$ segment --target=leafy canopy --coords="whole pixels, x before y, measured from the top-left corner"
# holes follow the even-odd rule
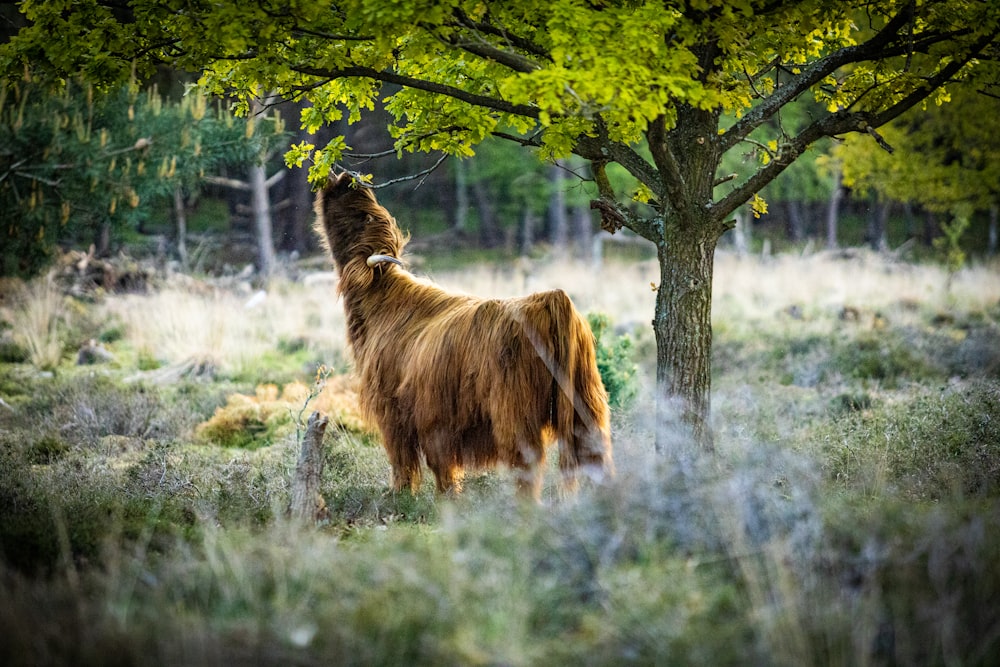
[[[837,148],[836,156],[842,162],[845,184],[863,193],[871,192],[892,201],[913,202],[933,211],[968,216],[970,210],[983,210],[997,204],[1000,193],[1000,139],[996,120],[1000,112],[1000,89],[994,83],[998,69],[996,63],[982,65],[976,76],[948,88],[948,100],[939,99],[902,116],[884,129],[883,136],[894,151],[879,150],[872,142],[857,141],[861,137],[851,137]]]
[[[599,165],[618,161],[637,181],[639,197],[652,201],[662,214],[695,215],[717,223],[769,183],[819,138],[855,131],[872,133],[948,81],[963,76],[974,59],[993,47],[1000,20],[1000,6],[979,0],[786,0],[725,0],[490,2],[479,0],[428,0],[404,3],[381,0],[269,0],[243,1],[134,0],[126,6],[103,0],[26,0],[21,7],[32,24],[0,50],[0,67],[8,77],[30,76],[57,82],[78,74],[107,87],[138,73],[146,76],[161,62],[202,72],[200,84],[211,93],[235,95],[246,113],[252,99],[273,93],[310,102],[300,120],[310,132],[345,117],[352,122],[383,97],[398,151],[439,151],[465,157],[491,133],[540,149],[543,157],[559,157],[574,152]],[[708,151],[708,170],[714,173],[723,155],[750,141],[764,147],[753,172],[713,192],[712,174],[694,176],[693,156]],[[289,164],[311,163],[311,179],[321,181],[349,147],[340,138],[321,148],[304,141],[287,154]],[[780,123],[780,111],[801,97],[818,102],[820,113],[793,133]],[[616,199],[607,186],[601,194]]]

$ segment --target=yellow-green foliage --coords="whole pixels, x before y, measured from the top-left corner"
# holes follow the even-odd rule
[[[372,432],[360,415],[356,393],[344,375],[325,383],[318,394],[313,395],[313,389],[298,381],[285,384],[280,390],[276,384],[262,384],[257,387],[254,395],[236,394],[229,396],[225,405],[217,408],[213,416],[197,427],[196,434],[202,440],[228,447],[255,448],[271,444],[294,431],[297,420],[315,410],[327,415],[333,424],[347,431],[362,434]]]

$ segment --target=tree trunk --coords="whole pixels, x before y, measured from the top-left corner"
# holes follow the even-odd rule
[[[746,206],[741,206],[734,212],[735,222],[735,226],[733,230],[733,241],[735,249],[738,255],[743,256],[749,253],[752,240],[752,217],[746,209]]]
[[[826,224],[827,238],[826,244],[828,249],[836,249],[838,246],[838,234],[839,210],[841,201],[844,193],[842,183],[842,175],[839,168],[835,168],[834,175],[834,186],[828,203]]]
[[[186,231],[187,223],[182,188],[179,186],[174,189],[174,207],[176,220],[177,236],[177,249],[182,268],[188,270],[188,257],[186,245]]]
[[[886,252],[888,248],[887,226],[892,204],[889,200],[876,205],[873,209],[869,218],[869,227],[867,231],[868,240],[872,249],[878,252]]]
[[[650,142],[655,159],[664,164],[673,160],[676,173],[684,176],[669,179],[666,185],[669,200],[664,203],[660,217],[649,229],[656,245],[660,274],[653,325],[656,342],[657,366],[657,394],[655,446],[658,452],[683,452],[693,446],[707,452],[714,452],[714,440],[709,421],[710,413],[712,329],[711,313],[714,254],[718,241],[728,227],[712,209],[715,176],[719,161],[716,142],[719,113],[681,106],[674,129],[664,136],[664,143]]]
[[[454,165],[455,185],[455,197],[456,203],[454,212],[453,229],[459,232],[463,231],[467,228],[469,207],[468,180],[468,166],[462,159],[455,159],[450,161]]]
[[[581,258],[587,258],[591,251],[593,239],[593,225],[590,210],[588,206],[579,205],[572,207],[572,216],[575,230],[574,233],[574,245],[577,250],[576,255]]]
[[[939,227],[936,214],[930,210],[925,210],[924,216],[923,237],[923,244],[927,247],[931,247],[935,238],[939,235]]]
[[[486,188],[480,180],[473,184],[472,190],[476,201],[479,218],[479,237],[481,246],[485,248],[493,248],[500,244],[500,234],[495,210]]]
[[[657,409],[656,450],[661,453],[684,442],[700,443],[709,452],[715,448],[709,423],[711,381],[710,377],[712,336],[711,309],[714,254],[717,238],[691,239],[691,230],[686,234],[678,234],[658,246],[660,276],[653,324],[657,350]]]
[[[526,202],[522,217],[519,243],[521,256],[529,256],[533,247],[536,222],[536,216],[529,205]]]
[[[95,243],[96,253],[96,257],[107,257],[110,251],[111,231],[111,221],[105,220],[100,225]]]
[[[801,202],[794,200],[789,200],[786,204],[788,219],[788,232],[790,240],[797,243],[803,240],[806,235],[805,233]]]
[[[270,207],[270,199],[265,166],[261,164],[255,164],[250,168],[249,181],[251,191],[252,209],[258,246],[259,272],[266,278],[273,272],[275,255]]]
[[[1000,217],[1000,206],[995,204],[990,207],[989,212],[988,240],[987,247],[987,254],[993,256],[997,254],[998,248],[998,236],[1000,236],[998,226],[998,217]]]
[[[549,168],[551,192],[549,200],[548,215],[550,226],[550,234],[549,239],[555,253],[560,256],[567,255],[569,232],[569,218],[567,213],[565,191],[565,172],[561,161],[557,161]]]

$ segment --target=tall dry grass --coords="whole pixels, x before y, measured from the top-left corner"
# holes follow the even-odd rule
[[[872,253],[792,255],[763,258],[718,252],[715,263],[713,317],[718,323],[774,320],[783,309],[796,307],[830,320],[848,306],[867,316],[888,311],[900,316],[958,309],[984,310],[1000,301],[1000,280],[995,266],[977,265],[964,268],[954,276],[949,290],[947,270],[933,265],[901,264]],[[277,281],[262,295],[226,290],[193,291],[185,287],[168,287],[150,295],[111,296],[105,304],[107,316],[120,319],[127,328],[126,338],[139,349],[167,364],[201,357],[227,369],[247,369],[260,356],[284,340],[298,339],[344,352],[344,311],[332,282],[296,283]],[[631,263],[609,262],[599,267],[580,262],[520,260],[512,265],[471,267],[455,271],[437,271],[428,276],[446,289],[498,299],[556,287],[567,291],[582,312],[596,311],[608,314],[618,329],[650,336],[659,271],[654,260]],[[52,292],[43,291],[31,301],[36,312],[30,330],[40,349],[51,344],[58,317],[51,316],[59,301]]]
[[[261,356],[274,351],[284,342],[297,340],[306,345],[313,343],[330,353],[344,355],[344,312],[329,285],[307,286],[275,281],[267,290],[254,293],[236,290],[211,290],[193,291],[185,287],[167,287],[149,295],[126,295],[109,297],[104,305],[106,316],[121,321],[126,329],[126,339],[145,357],[154,359],[161,365],[200,363],[210,365],[228,374],[251,375]]]
[[[59,364],[63,356],[66,332],[71,320],[71,311],[67,308],[63,294],[55,283],[54,275],[51,273],[26,284],[15,293],[11,324],[15,341],[27,351],[30,363],[40,370],[54,370]]]
[[[771,319],[784,308],[795,306],[836,316],[844,306],[867,310],[894,309],[950,310],[956,308],[984,310],[1000,302],[1000,266],[987,263],[970,264],[956,273],[950,283],[947,268],[932,264],[910,264],[861,249],[848,252],[820,252],[806,255],[744,256],[722,251],[716,252],[713,289],[713,317]],[[568,292],[582,311],[596,310],[609,314],[617,324],[632,323],[645,327],[652,319],[659,273],[655,259],[631,263],[609,262],[597,267],[581,262],[553,262],[522,260],[509,267],[475,267],[452,272],[441,270],[430,277],[449,289],[485,296],[505,297],[557,287]]]

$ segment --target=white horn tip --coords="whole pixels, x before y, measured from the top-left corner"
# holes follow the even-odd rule
[[[374,254],[367,258],[366,263],[368,267],[374,267],[379,264],[386,262],[402,266],[402,263],[399,259],[389,255],[379,254]]]

